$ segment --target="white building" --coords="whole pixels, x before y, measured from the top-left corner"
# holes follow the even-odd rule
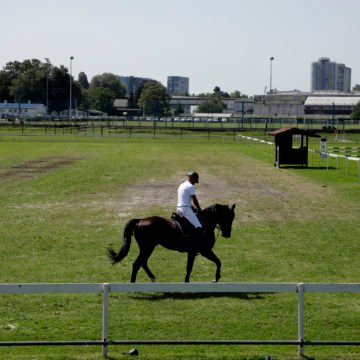
[[[33,104],[29,102],[27,103],[12,103],[4,102],[0,104],[0,118],[12,117],[19,118],[34,117],[40,115],[46,115],[46,106],[42,104]]]

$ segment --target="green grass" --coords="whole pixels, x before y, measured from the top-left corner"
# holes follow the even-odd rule
[[[119,248],[124,224],[131,218],[156,214],[168,217],[174,209],[177,186],[188,170],[196,169],[200,174],[198,195],[203,207],[216,202],[237,204],[232,239],[218,239],[215,249],[223,264],[222,282],[358,282],[360,277],[360,255],[358,216],[360,212],[360,190],[358,176],[323,168],[293,169],[274,169],[272,146],[238,142],[221,137],[208,139],[201,141],[173,138],[154,138],[48,136],[0,137],[0,226],[1,232],[0,283],[61,282],[128,282],[137,247],[134,241],[127,259],[115,266],[110,265],[104,253],[108,245]],[[192,294],[112,294],[110,300],[110,317],[109,332],[112,339],[297,339],[297,294],[196,295]],[[0,295],[0,341],[17,340],[97,340],[101,338],[102,295],[55,295]],[[360,340],[360,296],[352,294],[305,294],[305,338],[315,340]],[[297,346],[138,346],[141,359],[263,359],[266,354],[275,355],[277,359],[296,359]],[[0,348],[0,359],[101,359],[100,346]],[[184,278],[186,255],[157,248],[148,263],[160,282],[181,282]],[[318,347],[305,347],[305,354],[312,359],[360,359],[360,349],[356,347]],[[200,257],[196,259],[191,282],[212,281],[215,270],[214,265]],[[116,359],[127,358],[120,353],[130,349],[125,346],[111,346],[108,354]],[[140,270],[137,281],[148,282],[146,275]],[[60,167],[59,159],[74,159]]]

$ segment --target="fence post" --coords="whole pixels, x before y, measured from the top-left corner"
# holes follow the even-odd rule
[[[108,306],[109,294],[110,286],[108,283],[104,283],[103,286],[103,313],[102,334],[102,339],[103,343],[102,347],[103,355],[104,358],[107,358],[107,353],[108,333]]]
[[[304,343],[303,345],[304,337],[304,284],[299,282],[298,287],[298,339],[299,343],[298,348],[298,355],[300,356],[304,356]]]

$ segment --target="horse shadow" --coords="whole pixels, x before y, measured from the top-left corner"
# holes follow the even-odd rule
[[[128,294],[128,297],[134,300],[143,301],[155,301],[171,299],[176,300],[197,300],[215,298],[233,298],[241,300],[259,300],[264,298],[263,293],[224,293],[220,292],[208,293],[169,293],[166,292],[162,293],[144,293]]]

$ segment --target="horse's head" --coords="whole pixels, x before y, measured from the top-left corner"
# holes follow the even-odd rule
[[[230,207],[226,205],[222,205],[216,204],[215,207],[216,217],[216,221],[219,226],[221,231],[221,235],[226,238],[227,238],[231,237],[232,225],[235,215],[234,208],[235,210],[235,204],[234,204]]]

